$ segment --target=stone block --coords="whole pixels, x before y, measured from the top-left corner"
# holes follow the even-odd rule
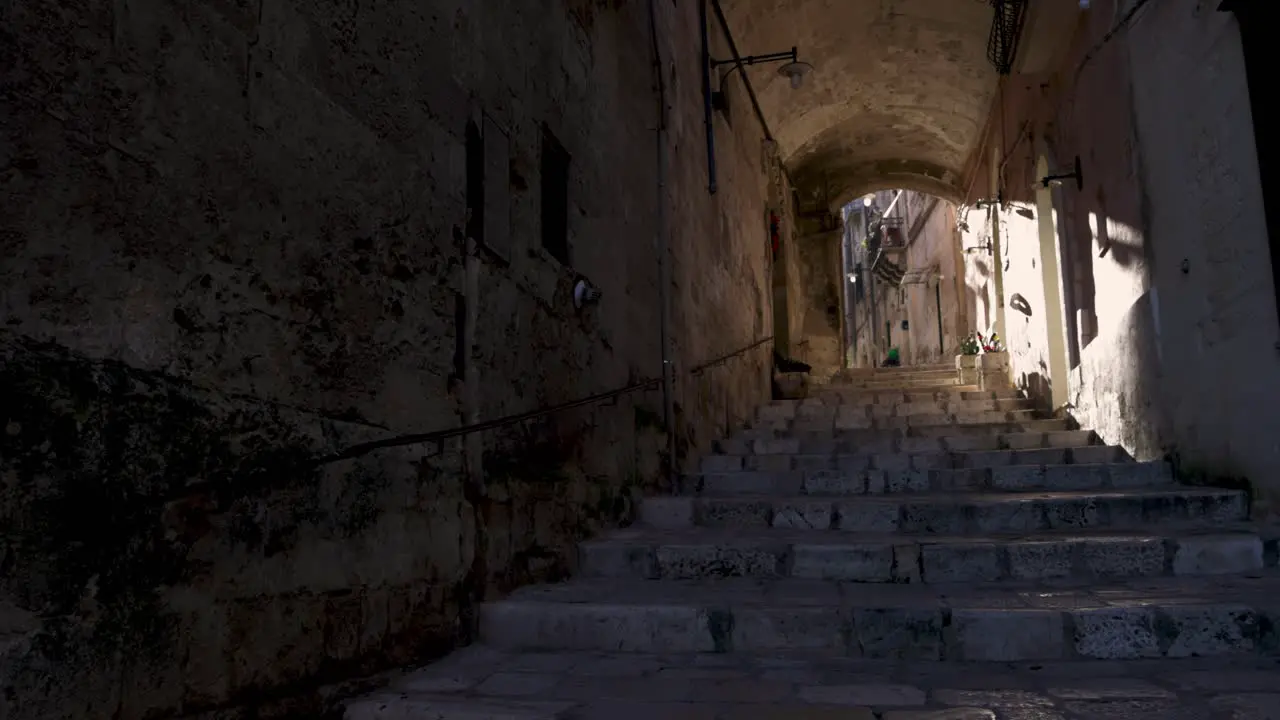
[[[838,581],[865,582],[886,582],[892,579],[894,563],[894,551],[892,546],[887,544],[866,543],[862,544],[797,544],[792,547],[791,573],[794,577]]]
[[[774,577],[780,575],[783,551],[780,547],[715,545],[708,544],[667,544],[655,548],[653,562],[656,573],[659,578],[690,579],[714,577]]]
[[[1166,654],[1170,657],[1193,657],[1212,656],[1253,651],[1258,628],[1258,618],[1252,609],[1241,605],[1221,604],[1190,604],[1184,605],[1171,603],[1160,608],[1156,629],[1162,633],[1170,633],[1174,637],[1161,637],[1168,644]]]
[[[851,615],[852,629],[851,640],[855,645],[849,650],[856,656],[875,659],[919,660],[941,660],[944,656],[944,621],[941,610],[930,608],[853,608]]]
[[[803,487],[803,491],[807,494],[822,495],[861,495],[867,493],[869,471],[823,471],[806,473]]]
[[[924,581],[932,583],[994,581],[1003,578],[1005,574],[1001,546],[993,543],[936,543],[923,545],[921,561]]]
[[[1065,648],[1062,614],[1056,611],[1016,609],[959,609],[952,612],[952,623],[957,654],[962,659],[976,661],[1009,661],[1058,659],[1064,656]]]
[[[589,577],[654,577],[655,573],[649,547],[615,541],[585,541],[578,545],[579,563],[582,574]]]
[[[1127,607],[1123,608],[1093,608],[1068,611],[1072,629],[1072,640],[1075,652],[1082,657],[1100,659],[1127,659],[1152,658],[1161,656],[1160,640],[1156,632],[1155,610],[1147,607]]]
[[[831,502],[826,500],[815,500],[810,501],[802,500],[792,500],[779,503],[774,509],[770,525],[775,528],[813,530],[826,530],[831,528],[833,522]]]
[[[1139,577],[1160,575],[1164,572],[1166,552],[1163,541],[1157,538],[1095,538],[1079,542],[1079,554],[1083,568],[1092,575],[1099,577]]]
[[[657,528],[665,528],[670,529],[690,527],[694,524],[694,503],[691,498],[683,497],[649,497],[641,500],[639,510],[639,518],[641,523]]]
[[[893,532],[899,528],[899,507],[894,503],[866,499],[836,502],[835,512],[838,530],[857,532]]]
[[[1201,535],[1179,538],[1173,560],[1173,571],[1175,575],[1202,575],[1233,574],[1259,570],[1263,568],[1263,543],[1256,535],[1230,535]]]
[[[701,463],[702,472],[707,473],[733,472],[743,469],[743,456],[739,455],[715,454],[704,457]]]
[[[813,607],[792,606],[788,607],[753,608],[749,607],[736,609],[733,614],[732,646],[735,651],[745,652],[794,651],[840,651],[845,645],[844,621],[839,607]]]
[[[1007,549],[1010,577],[1017,579],[1045,579],[1069,577],[1072,573],[1072,545],[1066,542],[1046,541],[1044,542],[1021,542],[1010,544]]]
[[[715,648],[708,615],[700,609],[679,605],[606,605],[505,600],[486,604],[481,608],[480,630],[482,641],[497,649],[520,650],[595,650],[619,652],[712,652]]]
[[[926,703],[925,691],[912,686],[883,683],[881,684],[833,685],[803,687],[798,690],[799,698],[809,703],[825,705],[865,706],[891,707],[898,706],[920,706]]]

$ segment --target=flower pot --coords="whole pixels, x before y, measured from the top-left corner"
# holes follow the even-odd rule
[[[961,385],[979,385],[979,380],[977,366],[979,355],[968,355],[963,354],[955,356],[955,365],[957,372],[957,382]]]
[[[1008,388],[1011,384],[1009,368],[1011,363],[1007,350],[998,352],[987,352],[978,356],[977,366],[978,384],[983,391]]]

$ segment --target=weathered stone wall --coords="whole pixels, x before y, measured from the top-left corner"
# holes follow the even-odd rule
[[[906,285],[911,355],[903,361],[912,364],[950,362],[961,339],[963,298],[958,292],[963,286],[963,277],[957,278],[958,272],[963,266],[958,266],[953,206],[947,201],[918,193],[908,191],[903,199],[909,198],[907,220],[910,239],[905,270],[937,269],[941,279],[930,274]],[[941,314],[942,345],[939,347],[939,314]]]
[[[1280,457],[1266,414],[1280,411],[1252,401],[1280,383],[1276,357],[1276,307],[1240,39],[1233,16],[1192,0],[1150,4],[1126,23],[1131,2],[1094,2],[1052,75],[1016,77],[1005,86],[1004,126],[1024,128],[1002,160],[1001,177],[1008,204],[1000,219],[1007,331],[1015,381],[1036,396],[1048,396],[1048,344],[1044,297],[1034,192],[1036,160],[1044,153],[1053,173],[1070,172],[1077,154],[1083,167],[1083,190],[1070,178],[1053,192],[1070,366],[1069,411],[1083,423],[1142,459],[1172,456],[1185,475],[1248,479],[1260,492],[1259,513],[1269,513],[1275,490],[1270,474]],[[993,260],[979,252],[966,260],[971,306],[979,320],[995,317],[983,301],[993,284]],[[973,210],[965,245],[984,243],[992,228],[979,210]],[[969,201],[992,194],[984,166]],[[1018,295],[1028,303],[1030,316],[1013,308]],[[1241,414],[1244,405],[1262,409]]]
[[[1134,79],[1136,135],[1143,150],[1140,167],[1152,244],[1152,296],[1149,305],[1156,319],[1144,330],[1142,342],[1153,347],[1162,371],[1160,391],[1166,415],[1165,442],[1185,473],[1248,479],[1260,493],[1254,508],[1260,514],[1276,513],[1280,487],[1274,471],[1280,466],[1280,446],[1272,429],[1280,425],[1280,404],[1270,401],[1280,390],[1280,360],[1276,302],[1251,111],[1238,25],[1232,13],[1216,12],[1216,5],[1180,0],[1153,4],[1145,19],[1131,31],[1128,48]]]
[[[798,284],[801,289],[802,319],[802,360],[816,367],[835,368],[840,366],[840,289],[837,283],[840,269],[840,247],[841,231],[830,231],[797,237]]]
[[[0,9],[0,253],[0,308],[6,328],[0,355],[0,515],[3,519],[1,605],[37,617],[39,629],[7,647],[0,712],[27,717],[164,717],[224,706],[267,703],[266,717],[310,687],[445,650],[468,639],[475,603],[514,585],[566,573],[577,538],[628,518],[633,497],[661,481],[665,439],[656,389],[441,445],[409,445],[317,467],[310,460],[356,443],[497,418],[625,386],[660,374],[656,101],[646,3],[573,0],[550,8],[517,2],[383,4],[150,0],[102,5],[70,0],[37,0]],[[764,139],[745,102],[717,121],[719,193],[707,194],[696,7],[656,3],[670,117],[665,204],[670,247],[679,465],[744,416],[768,394],[768,345],[693,376],[686,371],[770,333]],[[541,247],[540,152],[548,129],[570,155],[567,266]],[[468,120],[485,133],[485,249],[467,257]],[[580,273],[605,292],[599,305],[575,312],[570,291]]]

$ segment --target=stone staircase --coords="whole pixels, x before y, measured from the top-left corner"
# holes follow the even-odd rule
[[[600,653],[666,657],[695,653],[752,658],[857,659],[894,662],[1037,661],[1263,656],[1280,654],[1280,588],[1276,541],[1248,523],[1248,496],[1239,490],[1177,485],[1165,463],[1140,462],[1063,419],[1043,419],[1012,389],[985,391],[957,385],[954,368],[926,367],[843,372],[809,398],[764,405],[752,423],[703,460],[699,473],[682,478],[675,496],[645,499],[636,525],[581,544],[579,572],[569,583],[524,588],[481,609],[481,638],[488,651],[510,653]],[[568,718],[572,704],[552,704],[501,717]]]

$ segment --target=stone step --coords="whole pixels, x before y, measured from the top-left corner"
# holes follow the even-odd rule
[[[872,418],[903,417],[922,415],[955,415],[994,412],[1010,412],[1036,409],[1032,400],[1019,398],[999,399],[986,398],[970,400],[913,400],[859,405],[855,404],[835,405],[823,403],[789,403],[782,401],[760,407],[755,416],[756,423],[799,422],[809,420],[824,420],[833,421],[840,417],[859,415]]]
[[[798,400],[780,400],[781,403],[838,404],[894,403],[904,401],[952,400],[1011,399],[1022,397],[1020,392],[1013,388],[982,390],[976,386],[965,385],[932,390],[868,390],[831,386],[824,388],[811,397]]]
[[[800,579],[723,578],[695,580],[578,579],[565,584],[525,587],[503,600],[482,605],[479,632],[484,643],[502,649],[533,651],[598,651],[656,653],[765,653],[787,651],[818,655],[891,659],[1004,661],[1219,656],[1253,653],[1280,655],[1280,578],[1274,570],[1217,577],[1210,584],[1199,578],[1169,577],[1106,581],[1072,581],[957,585],[843,583]]]
[[[559,720],[941,720],[1189,720],[1274,720],[1279,705],[1280,666],[1261,652],[1231,656],[1117,660],[1113,661],[1003,662],[888,661],[880,658],[805,656],[790,652],[732,653],[622,653],[610,651],[505,651],[482,644],[471,644],[430,665],[407,672],[378,694],[377,714],[363,714],[369,704],[357,701],[361,714],[347,713],[347,720],[517,718],[534,702],[561,702],[572,706],[560,714],[549,714],[556,706],[538,706],[548,713],[538,717]],[[496,707],[502,710],[484,715],[479,711]]]
[[[582,576],[663,579],[692,579],[718,577],[786,577],[853,582],[888,583],[943,583],[1080,578],[1086,579],[1237,574],[1264,569],[1264,560],[1276,566],[1276,547],[1265,553],[1263,540],[1250,528],[1163,525],[1146,532],[1097,531],[973,536],[924,536],[840,534],[817,536],[813,533],[773,529],[752,531],[622,529],[579,545],[579,565]]]
[[[1027,463],[1046,464],[1128,461],[1129,457],[1121,447],[1100,445],[1099,440],[1091,431],[1060,431],[1051,433],[1025,433],[947,437],[901,438],[889,437],[862,444],[858,452],[845,453],[839,452],[807,454],[741,454],[717,453],[704,457],[700,465],[702,472],[709,473],[739,471],[831,470],[858,466],[862,458],[882,456],[881,463],[898,462],[893,467],[902,467],[901,461],[892,461],[883,457],[897,454],[960,457],[968,464],[948,466],[985,467]],[[942,466],[924,463],[917,466],[923,469]]]
[[[822,454],[876,452],[885,447],[915,447],[911,441],[922,441],[920,447],[930,446],[925,441],[944,441],[943,447],[962,449],[986,449],[986,441],[978,438],[1010,438],[1025,434],[1027,443],[1036,443],[1035,437],[1069,431],[1069,422],[1064,419],[1046,419],[1021,422],[1001,422],[966,425],[942,425],[826,431],[792,432],[781,434],[770,431],[748,430],[715,442],[715,451],[726,454]],[[1023,440],[1014,437],[1010,442],[1017,443]]]
[[[855,462],[843,470],[743,471],[680,476],[678,490],[681,495],[719,496],[758,495],[783,496],[807,495],[865,496],[938,492],[1053,492],[1087,490],[1151,488],[1174,485],[1171,467],[1162,461],[1144,462],[1032,465],[926,469],[857,469]]]
[[[983,425],[1007,423],[1024,423],[1041,419],[1039,410],[1029,408],[1005,410],[992,410],[957,413],[949,412],[939,412],[904,415],[878,416],[866,412],[864,408],[857,408],[849,412],[842,411],[833,413],[817,414],[804,418],[752,423],[745,428],[750,431],[770,432],[780,436],[795,433],[829,432],[843,430],[880,429],[898,429],[916,427]]]
[[[411,692],[381,692],[346,703],[343,720],[566,720],[571,716],[567,713],[579,704],[571,701],[537,700],[499,697],[487,698],[462,697],[431,693],[418,694]]]
[[[956,378],[947,379],[937,378],[926,378],[911,380],[856,380],[839,384],[831,383],[826,384],[825,388],[870,389],[899,389],[903,391],[943,391],[947,389],[964,388],[980,389],[976,386],[962,386]]]
[[[756,495],[726,496],[672,496],[644,498],[638,511],[643,525],[666,529],[698,527],[747,529],[776,527],[801,530],[887,533],[891,532],[947,534],[1018,532],[1096,528],[1133,528],[1161,522],[1232,522],[1247,519],[1248,499],[1244,491],[1194,487],[1171,487],[1049,492],[976,492],[848,497],[815,494],[791,497]]]

